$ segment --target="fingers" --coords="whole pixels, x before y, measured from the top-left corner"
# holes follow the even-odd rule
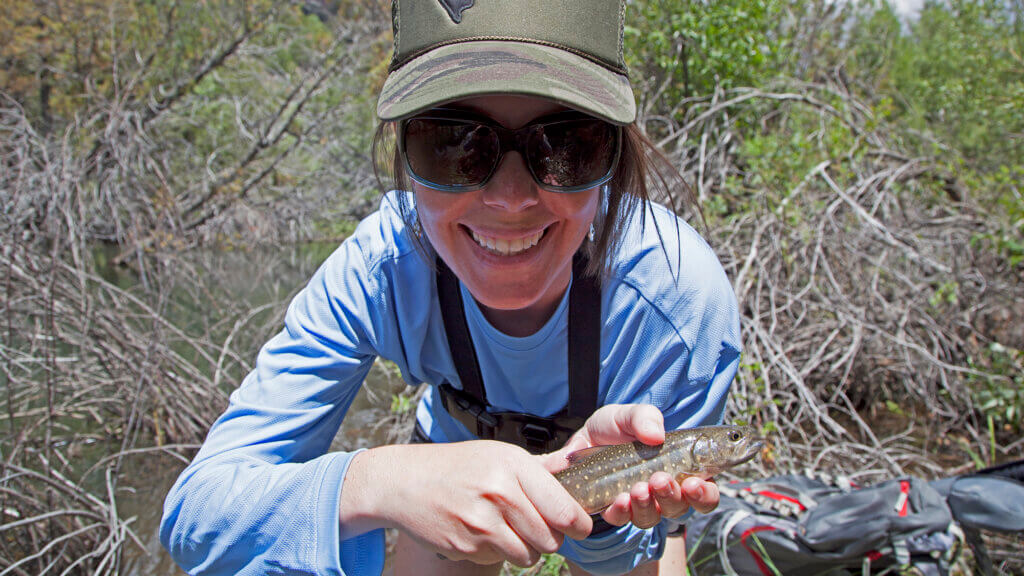
[[[574,452],[590,447],[591,445],[583,434],[577,433],[561,448],[555,452],[534,456],[540,460],[542,466],[551,473],[554,474],[568,467],[570,463],[567,457]]]
[[[418,502],[417,507],[389,504],[386,517],[391,525],[399,528],[430,551],[434,559],[438,553],[454,561],[466,560],[478,564],[489,564],[507,560],[519,566],[530,566],[539,560],[541,553],[556,551],[561,545],[565,534],[581,539],[586,537],[592,528],[592,521],[582,508],[540,464],[524,450],[507,444],[485,441],[475,441],[442,445],[392,447],[403,469],[417,470],[410,481],[401,483],[402,502]],[[436,470],[450,471],[442,478]]]
[[[568,467],[567,456],[573,452],[594,446],[618,444],[638,440],[649,445],[656,445],[665,441],[664,416],[654,405],[644,404],[630,404],[628,405],[605,405],[594,412],[579,431],[570,438],[562,448],[554,452],[541,456],[543,466],[550,472],[554,473]]]
[[[486,502],[468,506],[460,519],[461,527],[447,534],[437,546],[438,553],[446,559],[456,561],[469,561],[483,566],[507,560],[519,566],[531,566],[539,560],[541,552],[533,542],[544,542],[543,551],[557,550],[557,540],[550,535],[550,529],[541,521],[531,505],[524,497],[517,502],[511,500],[502,502],[498,507]]]
[[[574,539],[585,539],[593,528],[592,520],[580,505],[561,485],[551,474],[520,474],[519,479],[523,492],[535,508],[545,526],[552,530]]]
[[[523,533],[514,531],[510,526],[506,525],[499,531],[490,547],[492,553],[487,557],[482,559],[470,558],[473,562],[480,564],[491,564],[507,560],[517,566],[524,567],[532,566],[540,560],[541,554],[537,549],[527,543],[523,537]]]
[[[665,433],[663,415],[655,406],[647,404],[630,404],[628,405],[606,405],[595,412],[587,421],[585,426],[586,434],[592,445],[615,444],[637,440],[650,445],[664,443]]]
[[[631,521],[631,498],[630,494],[623,493],[618,495],[611,505],[602,513],[602,517],[610,524],[616,526],[622,526]]]
[[[684,497],[695,510],[703,514],[709,513],[719,505],[720,495],[717,485],[712,481],[705,481],[695,477],[685,478],[682,484],[682,489]]]
[[[563,539],[563,534],[549,526],[533,503],[525,499],[517,505],[503,507],[505,522],[524,545],[535,553],[553,553],[561,546]],[[510,561],[520,566],[530,566],[533,562],[526,564],[517,563],[515,559],[510,557]],[[522,554],[525,550],[518,550],[516,552]],[[528,556],[520,556],[521,560]]]
[[[682,485],[663,472],[653,474],[649,482],[639,482],[632,487],[629,494],[620,494],[613,503],[602,514],[605,520],[612,525],[619,526],[631,522],[639,528],[646,529],[654,526],[664,518],[676,518],[683,515],[692,507],[700,513],[708,513],[718,506],[720,495],[717,485],[712,481],[705,481],[695,477],[687,478]]]
[[[681,486],[666,473],[661,472],[653,474],[649,483],[652,493],[657,503],[662,517],[675,518],[681,516],[689,510],[690,504],[683,494]]]
[[[639,482],[633,486],[630,493],[631,505],[631,520],[633,524],[639,528],[644,529],[650,528],[657,524],[661,519],[661,515],[654,497],[652,495],[650,489],[649,484],[645,482]]]
[[[456,562],[472,562],[473,564],[484,565],[495,564],[503,561],[509,557],[509,553],[503,550],[503,547],[489,543],[472,548],[467,547],[460,550],[455,544],[447,547],[443,548],[443,552],[437,552],[436,557],[441,560]]]

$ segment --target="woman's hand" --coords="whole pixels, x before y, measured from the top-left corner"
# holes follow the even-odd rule
[[[657,472],[646,482],[637,482],[628,494],[622,493],[602,514],[603,518],[612,525],[620,526],[630,522],[640,528],[653,528],[663,517],[674,518],[683,515],[691,507],[702,513],[708,513],[718,505],[720,496],[716,483],[693,477],[685,479],[681,485],[667,473]],[[572,452],[593,446],[617,444],[639,440],[645,444],[656,445],[664,442],[665,436],[663,414],[653,406],[640,404],[626,405],[607,405],[597,410],[586,422],[583,428],[574,435],[562,449],[542,457],[546,468],[553,473],[569,466],[566,457]]]
[[[452,560],[469,560],[479,564],[489,564],[507,560],[519,566],[530,566],[538,561],[541,553],[553,553],[561,546],[564,534],[575,539],[586,538],[592,527],[592,521],[583,509],[545,468],[540,460],[519,447],[495,441],[473,441],[460,443],[386,446],[357,454],[350,466],[342,491],[340,509],[343,540],[379,527],[397,527],[424,546]]]

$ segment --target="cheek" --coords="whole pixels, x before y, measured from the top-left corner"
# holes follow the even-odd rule
[[[418,221],[424,232],[433,241],[437,233],[438,224],[441,219],[440,214],[435,211],[433,207],[418,203],[416,212]]]
[[[442,242],[447,225],[451,223],[459,211],[459,197],[420,187],[414,183],[413,187],[416,200],[416,210],[419,222],[431,242],[435,244]]]
[[[557,211],[568,221],[572,222],[573,227],[588,229],[593,222],[596,215],[599,203],[600,195],[597,189],[592,190],[570,195],[560,195],[563,197],[558,200],[558,206]]]

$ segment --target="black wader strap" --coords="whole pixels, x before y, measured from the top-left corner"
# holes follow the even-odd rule
[[[567,406],[567,415],[571,418],[578,418],[585,421],[597,408],[597,400],[600,369],[600,353],[601,313],[600,286],[596,278],[585,275],[588,259],[580,252],[576,252],[573,261],[573,278],[569,301],[568,342],[568,373],[569,395]]]
[[[448,413],[482,439],[496,439],[514,443],[533,453],[546,453],[560,448],[597,408],[600,367],[601,291],[598,280],[584,274],[588,259],[578,252],[573,259],[573,280],[569,298],[568,343],[568,366],[569,396],[566,408],[550,419],[519,413],[490,413],[478,361],[466,321],[464,306],[458,281],[454,274],[440,258],[436,258],[438,295],[448,343],[463,389],[459,390],[446,383],[440,386],[442,402]],[[594,514],[592,536],[616,529],[598,514]],[[431,442],[417,422],[411,441],[415,443]]]
[[[459,411],[468,412],[476,422],[476,426],[467,427],[479,437],[487,439],[493,437],[493,429],[497,424],[496,419],[490,418],[486,408],[486,392],[483,385],[479,364],[465,317],[465,312],[458,280],[439,256],[436,260],[438,297],[450,351],[462,385],[462,391],[451,388],[450,395],[458,405]],[[445,400],[445,407],[451,414],[452,410]]]
[[[600,367],[600,286],[597,280],[584,274],[587,258],[577,252],[573,262],[573,281],[569,297],[568,351],[569,398],[566,408],[549,419],[528,414],[503,412],[489,413],[486,394],[476,353],[465,317],[465,310],[457,278],[441,259],[437,258],[437,284],[439,301],[449,346],[462,387],[461,391],[446,383],[439,387],[445,410],[481,439],[495,439],[517,444],[534,453],[548,452],[559,448],[585,421],[596,410]]]

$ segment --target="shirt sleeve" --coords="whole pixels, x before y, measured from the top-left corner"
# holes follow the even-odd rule
[[[373,300],[380,289],[372,285],[367,263],[355,241],[347,241],[324,264],[288,307],[284,330],[266,344],[259,353],[256,366],[230,398],[228,409],[213,425],[199,453],[174,484],[165,501],[159,538],[178,564],[190,574],[379,574],[383,566],[384,538],[381,529],[341,542],[338,508],[345,475],[354,453],[329,453],[330,443],[375,358],[373,343],[381,327],[379,317],[387,312]]]

